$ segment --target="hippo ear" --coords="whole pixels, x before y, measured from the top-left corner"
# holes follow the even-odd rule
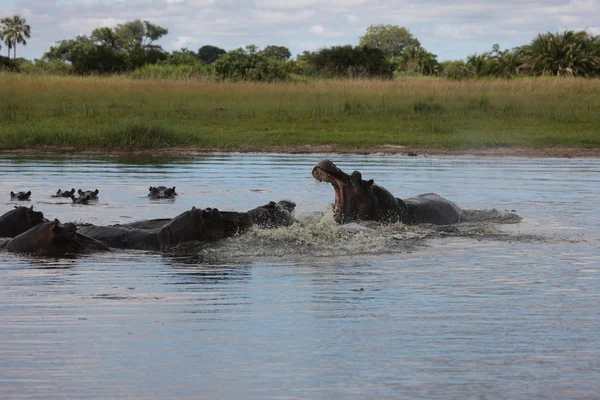
[[[367,187],[371,187],[374,183],[374,180],[373,179],[369,179],[371,180],[366,181]]]
[[[97,195],[99,192],[98,188],[97,190],[96,188],[94,193]]]
[[[56,193],[57,195],[61,193],[61,190],[60,187]]]
[[[278,204],[273,201],[270,201],[267,206],[269,207],[267,208],[275,208],[277,205]]]
[[[358,171],[354,171],[351,175],[354,180],[358,181],[362,180],[362,174]]]
[[[196,207],[194,206],[193,205],[192,210],[196,210]]]
[[[14,197],[15,196],[14,192],[11,191],[10,193],[11,197]]]
[[[83,192],[81,189],[77,189],[79,190],[77,191],[80,195],[84,193]]]
[[[75,190],[73,187],[71,190],[74,194]]]
[[[175,186],[171,189],[174,191],[175,191],[176,187]]]
[[[31,195],[31,191],[28,191],[27,194],[27,196],[30,196]]]

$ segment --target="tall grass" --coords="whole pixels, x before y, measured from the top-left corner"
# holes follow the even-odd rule
[[[600,80],[533,78],[509,80],[448,81],[437,79],[404,79],[392,81],[364,80],[311,81],[299,84],[220,83],[195,79],[133,79],[126,77],[80,77],[28,76],[0,72],[0,148],[9,149],[42,146],[60,146],[81,149],[126,149],[194,146],[215,149],[264,149],[312,145],[330,145],[341,150],[367,149],[385,145],[400,145],[435,148],[473,148],[499,146],[547,147],[551,146],[596,147],[600,145]]]

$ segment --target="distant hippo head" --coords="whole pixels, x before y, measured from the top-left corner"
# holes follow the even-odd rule
[[[288,200],[283,200],[277,203],[272,201],[267,204],[258,207],[247,212],[251,217],[254,224],[261,228],[275,228],[292,225],[295,221],[293,214],[296,204]]]
[[[37,212],[33,210],[33,206],[29,207],[17,207],[1,216],[0,217],[0,237],[14,237],[24,232],[45,221],[45,219],[42,212]]]
[[[75,190],[73,187],[71,190],[67,190],[63,191],[59,188],[55,195],[52,195],[52,197],[59,197],[70,198],[75,194]]]
[[[89,204],[89,201],[93,199],[90,194],[86,194],[88,193],[78,196],[80,197],[71,196],[72,202],[75,204]]]
[[[363,180],[361,172],[355,171],[349,175],[344,172],[329,160],[323,160],[316,165],[312,172],[313,177],[322,182],[332,183],[335,193],[334,217],[337,222],[342,223],[358,219],[390,222],[396,220],[405,218],[406,210],[404,203],[392,195],[389,191],[375,184],[373,180]]]
[[[22,201],[29,200],[31,195],[31,191],[25,192],[19,192],[15,193],[11,191],[11,193],[10,191],[11,200],[17,200]]]
[[[62,224],[57,220],[42,223],[17,236],[6,244],[6,250],[19,253],[37,253],[49,255],[61,255],[67,253],[76,253],[92,249],[105,250],[109,249],[99,241],[77,233],[75,224],[70,223]]]
[[[91,200],[95,200],[98,198],[99,190],[97,189],[93,190],[85,190],[80,189],[79,188],[78,193],[80,196],[89,196],[89,199]]]
[[[176,190],[175,192],[176,187],[169,188],[164,186],[152,187],[153,186],[149,187],[149,192],[148,196],[152,199],[166,199],[173,198],[177,195]]]

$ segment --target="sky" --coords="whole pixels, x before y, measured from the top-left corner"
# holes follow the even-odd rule
[[[491,50],[493,44],[499,44],[502,49],[514,47],[528,43],[539,33],[586,29],[594,35],[600,35],[600,0],[461,0],[167,0],[0,0],[0,18],[18,13],[26,19],[32,29],[32,36],[26,47],[17,47],[17,55],[32,59],[41,57],[55,41],[72,38],[81,34],[89,35],[93,29],[138,19],[147,20],[169,29],[169,33],[158,44],[170,51],[186,47],[195,51],[203,45],[210,44],[229,50],[251,44],[261,47],[268,45],[280,45],[288,47],[294,56],[305,50],[313,50],[334,45],[357,44],[370,24],[392,24],[408,28],[427,50],[438,55],[439,60],[463,59],[472,54]],[[4,45],[1,51],[3,55],[6,50]]]

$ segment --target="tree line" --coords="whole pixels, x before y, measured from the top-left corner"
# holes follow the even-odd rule
[[[502,49],[495,44],[489,52],[470,55],[464,60],[439,62],[436,55],[426,50],[407,28],[391,25],[371,25],[356,45],[334,46],[313,51],[306,51],[292,59],[290,50],[283,46],[270,45],[262,49],[252,45],[230,51],[211,45],[204,45],[196,51],[186,48],[168,53],[156,42],[169,33],[168,29],[147,21],[136,20],[114,26],[94,29],[90,34],[56,42],[41,58],[33,61],[17,58],[17,45],[26,45],[32,29],[20,15],[0,20],[0,40],[6,45],[8,57],[0,56],[0,67],[22,72],[38,72],[68,74],[129,74],[142,77],[181,75],[188,76],[204,76],[221,80],[281,81],[306,77],[375,77],[386,79],[399,75],[441,76],[452,79],[463,79],[487,77],[509,78],[513,77],[550,75],[559,76],[600,77],[600,36],[594,36],[584,30],[540,34],[528,44],[511,49]]]

